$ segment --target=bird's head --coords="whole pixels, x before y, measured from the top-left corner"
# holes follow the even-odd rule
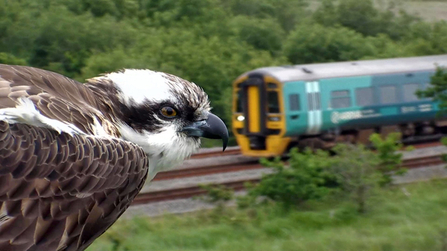
[[[120,132],[123,138],[141,146],[148,155],[151,161],[157,162],[155,173],[161,170],[165,170],[178,164],[200,148],[200,137],[222,139],[224,150],[228,141],[228,131],[223,121],[218,117],[210,112],[210,103],[207,95],[202,88],[191,82],[170,74],[148,70],[141,70],[127,69],[119,72],[107,74],[100,78],[105,79],[117,89],[116,94],[120,103],[120,109],[122,113],[122,123],[120,127]],[[156,163],[150,163],[152,167]]]

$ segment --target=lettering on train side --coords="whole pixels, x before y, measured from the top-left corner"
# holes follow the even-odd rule
[[[381,116],[380,114],[371,109],[367,110],[361,110],[353,111],[339,112],[335,111],[331,113],[331,122],[335,124],[337,124],[342,121],[352,120],[354,119],[367,118]]]

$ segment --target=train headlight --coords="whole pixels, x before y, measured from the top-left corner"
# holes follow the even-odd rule
[[[239,115],[236,119],[239,121],[244,121],[245,119],[245,117],[241,115]]]
[[[274,122],[280,121],[280,117],[269,117],[268,120],[271,121],[276,121]]]

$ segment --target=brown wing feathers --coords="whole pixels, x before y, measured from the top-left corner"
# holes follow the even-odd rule
[[[113,224],[129,205],[141,188],[147,175],[148,160],[141,148],[131,143],[118,139],[84,135],[70,135],[63,133],[59,134],[53,130],[21,124],[10,124],[0,120],[0,250],[83,250],[97,237]],[[93,94],[74,81],[60,75],[29,68],[18,68],[0,65],[0,108],[12,107],[16,105],[15,100],[20,97],[29,97],[43,114],[48,117],[73,123],[86,133],[91,133],[92,115],[86,115],[83,111],[91,112],[108,123],[99,111]]]
[[[110,122],[114,120],[112,115],[101,111],[104,105],[101,102],[104,98],[82,84],[59,74],[31,67],[0,65],[0,108],[15,107],[17,98],[26,97],[32,100],[37,109],[44,115],[49,118],[68,122],[75,125],[81,130],[89,134],[94,133],[92,126],[94,117],[99,120],[108,133],[113,136],[119,136],[118,130],[110,126]]]
[[[145,154],[139,147],[121,140],[109,139],[98,140],[92,136],[82,136],[76,135],[72,137],[65,133],[59,134],[48,129],[18,124],[12,126],[0,120],[0,204],[0,250],[55,250],[59,246],[66,246],[66,250],[76,250],[95,238],[104,231],[124,212],[143,185],[147,172],[148,161]],[[61,239],[66,241],[61,244]]]

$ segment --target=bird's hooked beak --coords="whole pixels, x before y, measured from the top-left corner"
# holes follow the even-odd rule
[[[223,143],[223,152],[227,145],[229,136],[227,127],[221,119],[215,115],[211,113],[209,113],[208,119],[195,122],[191,124],[184,127],[181,131],[187,135],[187,136],[202,137],[213,139],[222,139]]]

